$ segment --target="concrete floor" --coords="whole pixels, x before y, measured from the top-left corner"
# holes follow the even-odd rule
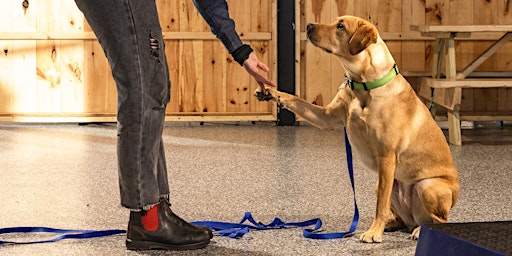
[[[245,123],[231,124],[221,123],[168,123],[164,132],[169,170],[173,210],[188,221],[213,220],[235,222],[241,220],[245,211],[251,211],[257,220],[267,224],[276,216],[286,221],[301,221],[317,217],[322,218],[326,231],[343,231],[349,228],[353,212],[352,193],[347,173],[342,131],[327,132],[308,125],[289,127],[277,127],[272,123]],[[119,197],[116,162],[116,124],[26,124],[0,123],[0,227],[27,226],[44,226],[75,229],[126,229],[128,211],[119,206]],[[417,242],[408,239],[409,234],[402,232],[386,233],[382,244],[362,244],[356,240],[370,225],[374,214],[375,200],[373,193],[376,175],[363,166],[356,156],[354,160],[356,191],[360,213],[360,222],[354,236],[344,239],[321,241],[303,238],[301,230],[296,228],[267,231],[252,231],[240,240],[214,236],[212,243],[205,249],[187,252],[134,252],[125,250],[124,235],[82,240],[64,240],[57,243],[0,247],[0,255],[414,255]],[[450,222],[464,222],[512,220],[512,187],[512,123],[497,126],[493,123],[467,124],[462,133],[464,146],[450,146],[460,175],[461,191],[458,203],[451,213]],[[28,235],[0,235],[0,240],[24,240],[38,238]]]

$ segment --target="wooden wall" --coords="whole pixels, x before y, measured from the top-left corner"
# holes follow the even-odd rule
[[[297,85],[300,89],[300,95],[307,100],[321,105],[328,104],[342,81],[344,71],[337,58],[317,49],[307,42],[304,34],[305,24],[312,22],[329,23],[333,21],[335,17],[345,15],[354,15],[367,19],[376,25],[381,35],[388,45],[400,69],[416,87],[417,75],[429,75],[431,70],[434,41],[421,37],[419,32],[410,32],[410,25],[415,24],[469,25],[482,24],[512,24],[512,9],[510,0],[371,0],[300,0],[300,10],[299,27],[301,31],[300,54],[300,81]],[[512,89],[464,89],[461,111],[477,114],[482,111],[497,110],[512,114]],[[487,39],[498,39],[501,34],[485,33],[474,33],[469,40],[456,41],[457,70],[462,69],[494,42]],[[512,71],[512,43],[509,43],[481,66],[477,71]]]
[[[31,121],[81,121],[115,120],[117,101],[115,85],[105,56],[91,29],[72,0],[11,0],[3,2],[0,11],[0,64],[0,120]],[[171,102],[166,109],[170,120],[275,120],[272,104],[259,102],[251,95],[257,87],[256,82],[233,60],[224,47],[212,34],[208,26],[200,16],[190,0],[156,0],[164,36],[172,84]],[[230,13],[244,42],[251,45],[260,59],[271,67],[270,78],[276,77],[275,44],[273,34],[275,30],[275,0],[230,0],[229,5]]]
[[[10,0],[3,2],[0,11],[0,121],[86,121],[115,120],[117,100],[115,85],[102,50],[73,0]],[[376,24],[382,36],[386,41],[400,68],[414,84],[414,74],[428,75],[431,68],[433,40],[422,38],[418,32],[411,32],[408,27],[413,24],[512,24],[510,0],[296,0],[297,52],[297,94],[309,101],[321,105],[327,104],[334,95],[343,79],[343,70],[338,59],[306,43],[304,28],[308,22],[330,23],[337,16],[348,14],[362,17]],[[220,42],[216,40],[189,0],[156,0],[165,39],[172,84],[171,102],[168,107],[168,120],[275,120],[273,104],[257,102],[252,95],[257,86],[255,82],[228,54]],[[271,67],[270,77],[276,80],[276,0],[228,0],[231,14],[244,41],[251,44],[261,59]],[[473,89],[463,91],[464,97],[461,111],[477,111],[493,109],[512,110],[512,98],[510,89]],[[461,69],[491,43],[488,39],[494,39],[500,36],[495,34],[475,34],[468,40],[456,41],[457,68]],[[512,44],[508,44],[481,66],[480,71],[512,70]]]

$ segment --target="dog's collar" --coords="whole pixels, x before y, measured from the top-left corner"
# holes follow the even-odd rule
[[[399,71],[397,65],[395,64],[391,70],[385,75],[382,78],[369,82],[362,83],[353,81],[348,78],[349,77],[345,77],[347,83],[352,90],[366,90],[366,91],[377,88],[386,84],[399,74]]]

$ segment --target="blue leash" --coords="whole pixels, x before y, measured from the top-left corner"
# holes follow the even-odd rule
[[[255,221],[250,212],[246,212],[242,220],[238,223],[211,221],[200,221],[192,222],[192,224],[200,226],[205,226],[211,229],[214,234],[234,238],[241,238],[251,230],[259,230],[278,229],[288,227],[306,227],[314,225],[314,228],[307,228],[303,230],[303,235],[305,238],[318,239],[336,239],[345,237],[355,231],[359,220],[359,212],[356,201],[353,172],[352,153],[351,148],[345,128],[345,142],[347,159],[347,163],[354,199],[354,216],[349,230],[343,232],[323,233],[319,233],[319,231],[322,226],[322,222],[320,218],[313,219],[301,222],[285,222],[276,217],[271,223],[265,224]],[[243,223],[248,222],[248,225]]]
[[[59,241],[65,239],[80,239],[101,237],[114,235],[119,234],[126,233],[126,230],[111,229],[113,230],[79,230],[59,229],[44,227],[15,227],[11,228],[0,228],[0,234],[17,233],[33,233],[37,232],[44,233],[51,233],[64,234],[52,239],[35,241],[21,242],[10,241],[0,240],[0,246],[5,245],[21,245],[32,244],[47,243]]]
[[[241,238],[251,230],[261,230],[276,229],[288,227],[306,227],[314,225],[314,228],[306,228],[302,231],[305,238],[318,239],[336,239],[345,237],[355,231],[359,220],[359,213],[356,201],[353,170],[351,146],[345,129],[345,143],[346,149],[348,170],[354,197],[354,214],[352,223],[349,230],[344,232],[324,233],[319,232],[322,226],[321,218],[317,218],[301,222],[285,222],[276,217],[270,224],[263,224],[255,220],[250,212],[246,212],[240,223],[235,223],[212,221],[202,221],[190,222],[195,225],[210,227],[214,234],[233,238]],[[0,234],[17,233],[36,233],[34,232],[64,234],[53,239],[23,242],[8,241],[0,240],[0,246],[5,245],[17,245],[30,244],[49,243],[59,241],[65,239],[82,239],[108,236],[126,233],[126,231],[117,229],[107,230],[79,230],[59,229],[44,227],[14,227],[12,228],[0,228]],[[249,222],[249,224],[244,224],[244,222]]]

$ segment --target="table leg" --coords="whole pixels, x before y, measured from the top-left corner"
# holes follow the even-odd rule
[[[442,56],[444,56],[444,50],[446,42],[447,41],[443,38],[436,38],[435,41],[435,48],[433,56],[432,67],[432,78],[440,78],[441,72],[440,73],[442,62]]]
[[[432,65],[432,78],[440,78],[441,74],[440,70],[441,70],[442,63],[445,49],[446,41],[444,38],[436,38],[435,41],[434,47],[435,47],[433,56]],[[434,102],[434,90],[432,87],[431,92],[430,100],[428,103],[428,107],[433,118],[435,118],[437,109],[436,105]]]
[[[461,99],[455,99],[455,97],[461,97],[461,88],[451,88],[445,90],[454,90],[447,95],[452,95],[453,99],[451,99],[451,102],[456,102],[456,105],[452,106],[452,110],[448,110],[449,141],[450,143],[456,145],[462,145],[461,135],[460,114],[459,112]],[[456,67],[455,54],[454,37],[455,36],[451,35],[447,42],[448,46],[446,58],[446,79],[452,80],[456,80]]]
[[[448,110],[448,114],[449,138],[449,142],[454,145],[462,145],[461,131],[460,120],[460,115],[458,110]]]

